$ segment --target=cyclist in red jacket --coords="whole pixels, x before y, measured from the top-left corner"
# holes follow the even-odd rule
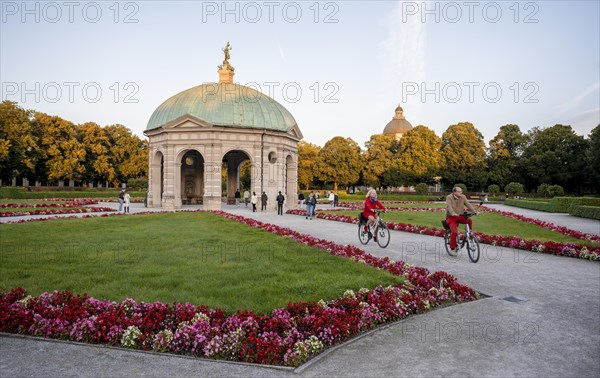
[[[378,208],[384,211],[387,210],[381,202],[377,200],[377,194],[375,189],[370,189],[367,194],[367,195],[363,211],[363,215],[366,220],[367,218],[367,225],[364,227],[367,227],[369,240],[373,237],[373,236],[370,230],[370,226],[374,224],[376,220],[376,214],[375,210]],[[376,235],[375,240],[376,242]]]

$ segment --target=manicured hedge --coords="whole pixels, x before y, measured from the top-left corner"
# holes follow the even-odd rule
[[[567,213],[569,212],[569,208],[573,202],[578,198],[576,197],[554,197],[550,202],[550,212]]]
[[[117,199],[118,195],[118,189],[114,189],[98,191],[93,189],[82,191],[28,191],[22,188],[6,187],[2,187],[0,190],[0,198],[23,199],[59,198],[87,198],[110,199]],[[128,191],[133,198],[144,198],[146,194],[146,191]]]
[[[572,206],[569,211],[571,215],[579,217],[588,218],[598,220],[600,220],[600,207],[594,206]]]
[[[535,210],[551,212],[551,206],[550,202],[535,201],[515,199],[507,199],[503,204],[510,206],[514,206],[524,208]]]
[[[586,197],[556,197],[547,202],[516,199],[508,199],[504,202],[506,205],[542,211],[560,213],[568,213],[574,216],[600,220],[600,198]]]

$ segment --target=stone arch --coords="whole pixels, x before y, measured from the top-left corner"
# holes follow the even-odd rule
[[[225,151],[224,152],[221,159],[222,165],[227,169],[226,182],[226,203],[231,204],[235,204],[235,193],[237,189],[241,189],[239,186],[239,174],[240,166],[244,161],[249,160],[253,163],[252,154],[247,151],[243,148],[233,148]],[[252,188],[254,178],[251,174],[251,186]],[[250,187],[246,189],[251,190]]]
[[[178,151],[174,160],[174,200],[176,208],[186,205],[202,204],[205,185],[205,171],[204,167],[205,161],[203,154],[198,149],[192,148],[185,148]]]

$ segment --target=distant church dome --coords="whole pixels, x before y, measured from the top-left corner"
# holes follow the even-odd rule
[[[385,135],[390,135],[396,138],[396,139],[400,139],[407,132],[413,128],[410,122],[407,121],[404,116],[402,107],[398,106],[395,110],[395,114],[393,118],[385,127],[383,133]]]

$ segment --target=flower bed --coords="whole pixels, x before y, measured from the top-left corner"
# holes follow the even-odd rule
[[[81,207],[90,205],[97,204],[98,200],[88,199],[69,199],[52,198],[43,200],[46,202],[60,201],[65,203],[18,203],[0,204],[0,208],[18,209],[21,208],[33,208],[37,210],[15,211],[10,211],[0,212],[0,217],[10,217],[34,215],[72,214],[79,213],[108,212],[113,212],[114,209],[103,207]]]
[[[270,315],[255,314],[251,311],[241,311],[228,315],[221,310],[184,303],[137,303],[129,297],[120,303],[92,298],[85,295],[74,295],[68,291],[44,293],[37,297],[28,296],[25,290],[18,288],[0,294],[0,331],[85,342],[118,345],[125,347],[244,362],[290,366],[297,366],[324,349],[384,323],[392,322],[446,303],[461,302],[476,299],[476,294],[472,289],[458,283],[452,275],[444,272],[430,273],[427,269],[384,258],[375,257],[353,246],[338,244],[298,233],[292,230],[221,212],[215,213],[327,251],[404,277],[406,281],[401,285],[354,291],[348,290],[336,299],[326,301],[290,303],[284,308],[274,309]]]
[[[481,243],[531,251],[591,260],[596,261],[600,261],[600,247],[592,248],[574,243],[564,243],[548,241],[526,240],[516,236],[489,235],[478,232],[475,233]],[[432,236],[443,237],[446,230],[425,226],[417,226],[408,224],[391,222],[386,222],[387,226],[392,230],[423,234]],[[358,223],[358,218],[344,215],[338,215],[328,212],[317,212],[315,216],[322,219],[331,220],[349,223]],[[304,215],[304,212],[300,210],[288,210],[288,214]],[[569,230],[575,233],[578,231]]]
[[[111,208],[103,207],[88,207],[84,208],[73,208],[51,209],[45,209],[25,211],[5,212],[0,212],[0,217],[14,217],[18,216],[39,215],[69,214],[85,213],[104,212],[114,212],[115,210]]]

